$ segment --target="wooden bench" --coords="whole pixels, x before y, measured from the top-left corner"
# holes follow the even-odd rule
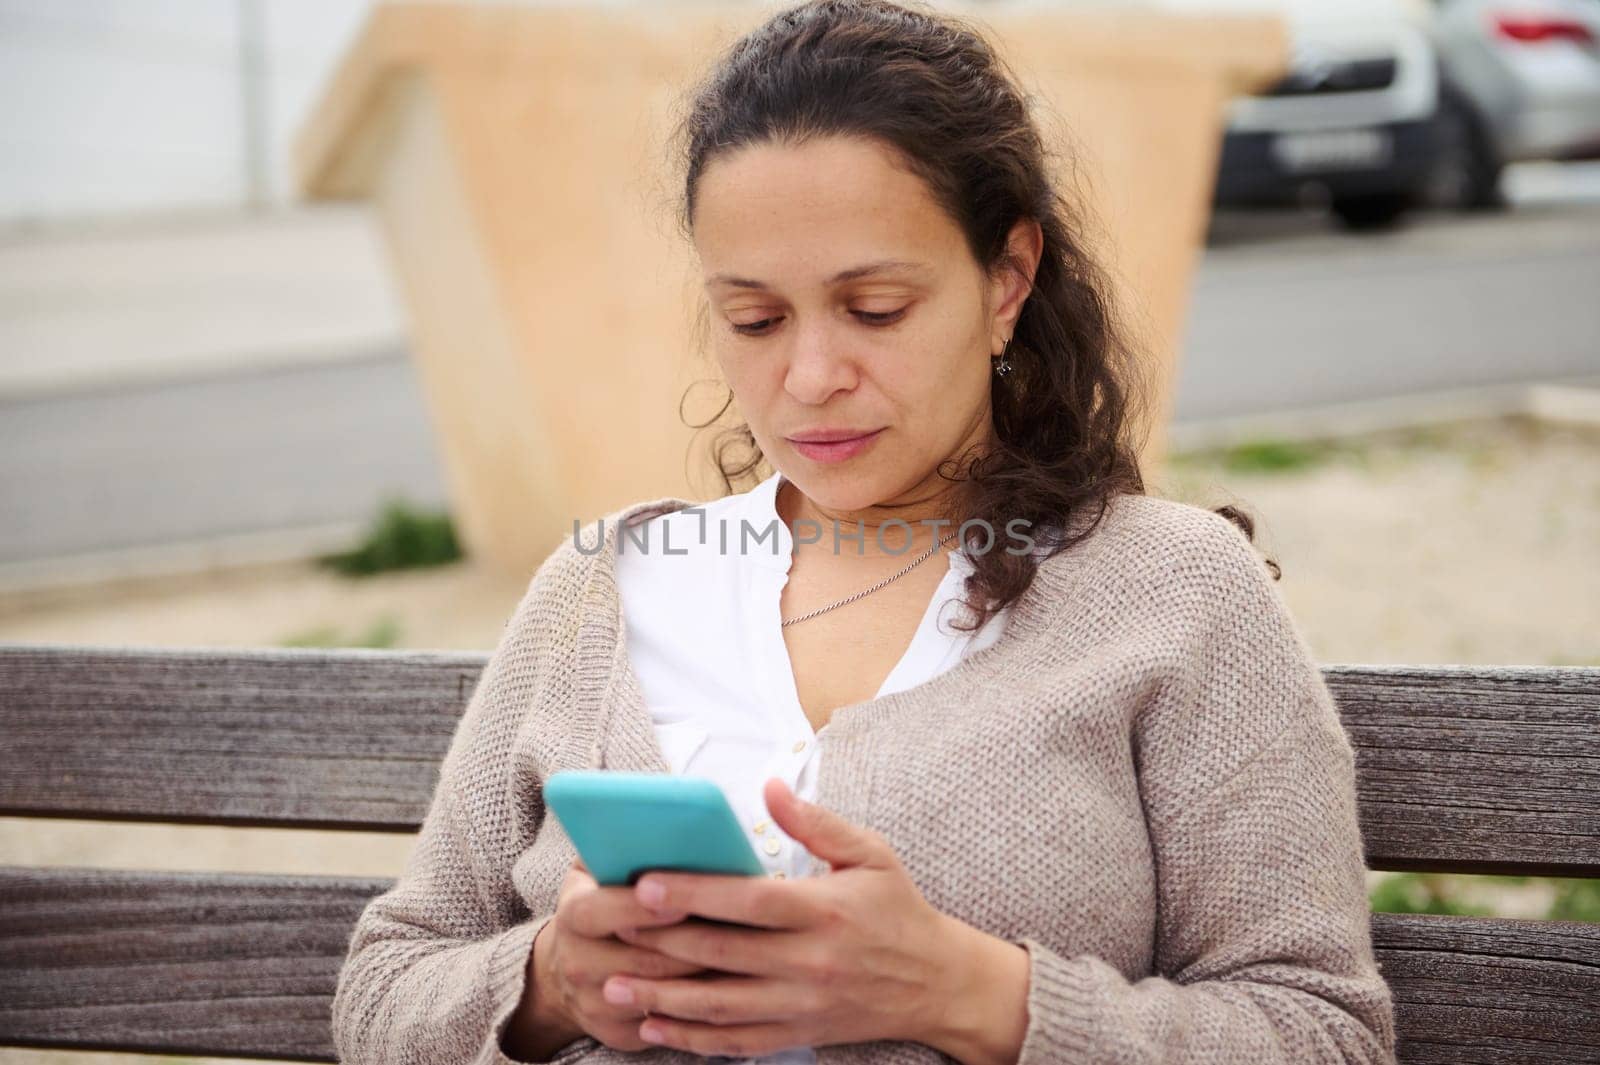
[[[456,653],[298,650],[224,651],[11,645],[0,647],[0,815],[414,833],[427,809],[441,757],[488,656]],[[0,1045],[332,1061],[329,1006],[353,924],[366,902],[392,882],[375,879],[0,867]],[[1357,751],[1362,828],[1369,866],[1376,869],[1600,877],[1600,668],[1338,667],[1324,670]],[[1396,997],[1404,1063],[1600,1062],[1600,925],[1527,920],[1374,914],[1372,925],[1378,956]]]

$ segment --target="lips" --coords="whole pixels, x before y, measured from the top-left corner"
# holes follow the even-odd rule
[[[858,440],[863,437],[868,437],[879,430],[871,429],[814,429],[809,432],[797,433],[788,439],[800,443],[842,443],[847,440]]]
[[[805,457],[822,463],[833,463],[840,462],[862,452],[873,444],[881,434],[883,429],[869,431],[853,430],[815,430],[787,438],[795,450]]]

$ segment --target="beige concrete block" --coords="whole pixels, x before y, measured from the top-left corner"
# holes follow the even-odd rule
[[[692,381],[716,382],[716,368],[693,349],[692,323],[701,293],[689,250],[675,229],[666,140],[679,98],[725,45],[773,10],[774,5],[549,7],[439,3],[378,6],[301,132],[295,149],[300,188],[312,198],[365,197],[377,201],[405,297],[417,360],[466,548],[486,563],[526,575],[581,521],[637,500],[673,494],[703,500],[720,492],[709,458],[710,432],[694,433],[683,422],[709,418],[721,393],[708,382],[680,416],[679,401]],[[1277,19],[1104,12],[1003,4],[951,6],[987,25],[1020,79],[1046,103],[1045,133],[1064,161],[1061,179],[1084,196],[1094,244],[1117,280],[1119,306],[1147,353],[1154,394],[1145,457],[1153,471],[1160,460],[1190,279],[1205,228],[1226,97],[1275,76],[1286,62],[1286,38]]]

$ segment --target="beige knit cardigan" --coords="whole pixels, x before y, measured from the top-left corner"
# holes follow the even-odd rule
[[[1393,1004],[1372,952],[1351,748],[1319,669],[1258,553],[1235,525],[1211,510],[1130,494],[1116,498],[1089,539],[1044,561],[1000,640],[922,685],[835,710],[822,734],[818,803],[887,837],[931,905],[1029,951],[1028,1025],[1019,1065],[1127,1063],[1178,1065],[1297,1065],[1394,1062]],[[523,991],[533,935],[551,915],[574,849],[541,801],[541,780],[558,769],[585,768],[669,772],[627,657],[614,568],[617,524],[694,505],[668,498],[631,505],[577,531],[538,568],[479,680],[443,760],[437,789],[401,878],[367,905],[354,930],[333,1003],[333,1039],[345,1065],[507,1065],[500,1040]],[[818,1047],[819,1065],[871,1062],[918,1064],[953,1060],[921,1043],[885,1040]],[[555,1062],[693,1062],[703,1058],[666,1048],[621,1053],[585,1036],[558,1051]]]

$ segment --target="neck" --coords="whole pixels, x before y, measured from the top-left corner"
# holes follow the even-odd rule
[[[831,544],[835,528],[841,537],[862,537],[861,555],[904,558],[908,550],[923,551],[938,541],[951,541],[966,515],[964,483],[947,481],[935,474],[932,479],[893,499],[857,509],[827,507],[806,496],[793,482],[781,477],[775,503],[780,517],[792,531],[801,523],[813,522],[822,533],[820,544]]]

